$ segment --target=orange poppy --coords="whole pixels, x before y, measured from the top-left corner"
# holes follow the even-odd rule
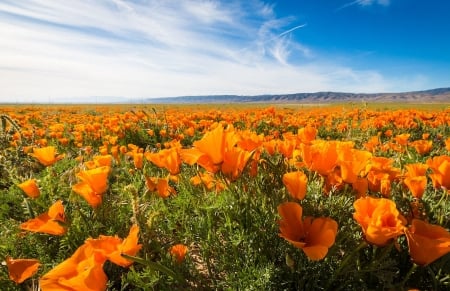
[[[426,172],[428,168],[428,165],[420,163],[415,163],[413,164],[409,164],[405,165],[406,171],[405,177],[403,181],[410,191],[415,198],[421,198],[425,192],[427,183]]]
[[[98,156],[94,156],[92,160],[95,166],[95,167],[99,167],[106,166],[111,167],[112,163],[113,156],[111,155],[96,155]],[[93,166],[91,169],[94,168]]]
[[[446,150],[450,152],[450,137],[446,139],[445,142],[445,146]]]
[[[143,165],[143,153],[138,152],[134,152],[132,153],[133,159],[133,163],[135,168],[138,169],[142,169]]]
[[[176,259],[177,263],[179,263],[183,262],[187,253],[188,249],[188,248],[186,245],[182,244],[175,244],[177,245],[173,245],[169,250],[170,254]]]
[[[139,227],[137,225],[133,225],[130,229],[128,236],[124,240],[116,236],[105,236],[101,235],[96,239],[87,239],[85,243],[90,246],[98,252],[102,253],[105,258],[118,265],[124,267],[129,267],[133,262],[124,258],[121,254],[125,254],[130,256],[134,256],[143,247],[138,242]]]
[[[401,171],[397,168],[392,167],[393,160],[388,158],[382,157],[372,157],[369,163],[366,168],[368,182],[368,186],[369,190],[375,192],[379,191],[382,195],[386,197],[390,196],[391,184],[394,180],[398,179]]]
[[[300,142],[308,144],[309,143],[316,138],[318,131],[316,128],[310,125],[308,125],[304,127],[299,129],[297,134],[300,141]]]
[[[36,179],[30,179],[28,180],[23,182],[19,184],[18,185],[19,189],[20,187],[26,195],[31,198],[38,198],[40,194],[40,191],[37,184]]]
[[[367,151],[359,150],[351,148],[345,148],[339,147],[338,154],[339,155],[337,163],[340,166],[342,179],[347,183],[352,183],[356,182],[357,178],[365,175],[362,172],[366,167],[372,157],[371,153]]]
[[[177,148],[172,148],[168,149],[163,149],[156,153],[147,152],[144,154],[146,159],[154,164],[159,167],[165,168],[169,171],[171,175],[176,175],[180,173],[181,158],[178,152]]]
[[[354,219],[359,223],[365,236],[365,239],[370,243],[381,246],[385,245],[392,239],[397,237],[402,234],[406,224],[406,220],[398,211],[395,204],[392,200],[384,198],[363,197],[356,200],[354,204],[355,211],[353,215]]]
[[[312,260],[320,260],[324,258],[328,252],[328,249],[334,244],[337,232],[338,226],[337,222],[330,218],[321,217],[313,219],[312,217],[307,217],[302,221],[302,207],[298,204],[294,202],[285,202],[278,206],[278,212],[281,217],[279,221],[280,233],[279,235],[298,248],[302,249],[305,254]]]
[[[154,192],[156,191],[161,198],[166,198],[170,196],[171,194],[175,196],[176,192],[175,189],[169,185],[169,179],[167,178],[149,177],[145,177],[146,181],[146,184],[149,191]]]
[[[204,168],[206,170],[212,173],[215,173],[219,171],[220,167],[220,165],[215,165],[209,157],[209,156],[198,149],[196,148],[191,148],[187,149],[181,149],[180,151],[180,155],[183,162],[188,164],[191,165],[197,164]]]
[[[416,151],[418,153],[421,155],[424,155],[430,152],[432,148],[432,144],[433,144],[431,140],[417,140],[413,142],[412,141],[411,145]]]
[[[94,208],[101,204],[102,200],[102,196],[106,191],[108,187],[108,175],[111,168],[107,166],[103,166],[85,171],[80,171],[77,175],[78,178],[82,180],[82,181],[72,187],[73,191],[80,195]]]
[[[35,259],[13,259],[7,255],[6,259],[6,263],[8,270],[9,278],[18,284],[22,283],[27,279],[31,277],[37,272],[40,265],[39,261]]]
[[[413,197],[418,198],[422,198],[423,195],[426,189],[427,181],[427,180],[426,176],[417,176],[413,177],[406,177],[403,181],[404,183],[408,188],[413,196]]]
[[[404,133],[406,134],[401,134],[394,137],[395,140],[397,144],[398,144],[402,146],[406,146],[408,144],[408,140],[410,136],[410,134]]]
[[[336,166],[338,158],[337,145],[337,141],[313,140],[310,145],[300,144],[300,154],[305,164],[309,169],[318,172],[321,176],[326,176],[333,171]]]
[[[226,176],[232,180],[237,179],[244,169],[246,165],[252,154],[251,152],[242,149],[238,147],[233,147],[223,153],[223,162],[221,166],[221,172]]]
[[[65,223],[65,217],[64,208],[60,199],[49,208],[48,212],[42,214],[35,218],[29,220],[21,224],[20,227],[21,229],[33,232],[44,233],[55,235],[61,235],[65,234],[66,230],[65,226],[62,225]]]
[[[368,190],[368,181],[366,177],[358,177],[357,179],[352,185],[353,190],[356,191],[357,195],[357,198],[361,197],[365,197]]]
[[[179,152],[183,160],[183,161],[191,165],[197,163],[205,169],[214,173],[220,169],[220,166],[224,160],[224,153],[234,147],[238,141],[238,136],[235,134],[233,125],[229,125],[225,130],[221,124],[216,124],[217,125],[213,130],[209,131],[199,140],[193,143],[193,148],[189,149],[184,149]]]
[[[223,190],[227,187],[220,181],[216,180],[212,174],[208,172],[203,173],[199,171],[198,175],[195,176],[190,179],[190,181],[193,185],[197,185],[201,184],[205,185],[206,189],[210,190],[214,188],[218,192]]]
[[[108,278],[107,277],[103,270],[103,265],[106,259],[100,252],[96,252],[89,244],[84,244],[78,248],[72,256],[64,261],[42,276],[39,282],[42,291],[80,290],[93,291],[106,290]]]
[[[429,174],[429,176],[432,180],[434,188],[443,188],[450,192],[450,156],[442,155],[428,159],[426,163],[431,169],[433,173]]]
[[[226,145],[225,140],[226,135],[225,135],[223,126],[219,124],[215,129],[208,132],[201,138],[203,139],[193,142],[193,146],[202,152],[209,156],[213,164],[218,164],[222,163],[223,159],[223,154]]]
[[[299,171],[294,171],[296,172],[285,173],[282,178],[283,183],[286,187],[289,193],[293,198],[301,200],[305,197],[307,190],[307,184],[308,180],[306,175],[303,172]]]
[[[33,153],[30,153],[30,155],[36,158],[42,165],[47,166],[53,165],[56,162],[64,157],[64,155],[56,155],[56,150],[54,146],[46,146],[48,147],[38,148],[33,148]]]
[[[416,264],[424,266],[429,264],[441,257],[450,252],[450,233],[444,228],[438,225],[433,225],[418,219],[413,219],[411,225],[405,232],[407,239],[411,258]]]

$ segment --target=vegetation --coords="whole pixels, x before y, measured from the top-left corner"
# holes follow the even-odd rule
[[[450,283],[450,107],[443,105],[419,109],[406,106],[391,107],[360,104],[321,106],[280,105],[270,107],[261,104],[216,106],[169,105],[109,106],[5,106],[1,108],[0,159],[0,257],[4,262],[0,272],[0,284],[3,290],[87,290],[390,290],[449,290]]]

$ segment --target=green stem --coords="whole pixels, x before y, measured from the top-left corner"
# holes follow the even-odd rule
[[[346,267],[351,259],[362,249],[367,246],[367,245],[366,241],[362,241],[346,258],[342,261],[338,268],[333,274],[328,282],[327,286],[326,286],[325,290],[329,290],[329,289],[331,285],[337,277],[339,277],[340,274],[344,268],[345,267]]]
[[[412,266],[406,275],[405,276],[401,283],[402,288],[408,280],[412,274],[416,269],[419,266],[416,264],[414,262]]]
[[[125,254],[121,254],[122,257],[129,260],[146,266],[156,271],[157,271],[161,272],[175,279],[180,282],[184,281],[181,277],[172,270],[167,267],[156,262],[149,261],[138,257],[132,256]]]

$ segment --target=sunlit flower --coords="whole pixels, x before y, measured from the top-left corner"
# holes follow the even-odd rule
[[[386,245],[390,240],[395,238],[402,234],[406,224],[406,220],[398,211],[395,204],[392,200],[384,198],[363,197],[356,200],[354,204],[355,211],[353,215],[354,219],[359,223],[365,236],[365,239],[370,243],[381,246]]]
[[[306,175],[302,172],[300,171],[297,171],[293,172],[285,173],[282,178],[283,183],[286,187],[290,195],[294,198],[301,200],[305,197],[307,190],[307,184],[308,180]]]
[[[328,252],[328,249],[334,244],[337,232],[338,226],[337,222],[330,218],[322,217],[317,218],[307,217],[303,220],[302,215],[302,207],[298,204],[294,202],[286,202],[278,206],[278,212],[281,217],[279,221],[281,236],[296,247],[302,249],[305,254],[312,260],[320,260],[324,258]]]
[[[91,291],[106,290],[107,283],[108,279],[103,270],[103,265],[106,259],[106,257],[99,252],[96,252],[89,244],[84,244],[78,248],[72,256],[64,261],[42,276],[39,282],[42,291],[81,290]]]
[[[427,160],[427,165],[429,166],[433,173],[429,174],[429,176],[431,179],[435,188],[444,188],[450,192],[450,156],[442,155],[440,156],[436,156]]]
[[[82,181],[72,187],[73,191],[82,196],[92,207],[96,207],[102,203],[102,196],[106,191],[108,187],[108,175],[110,171],[110,167],[106,166],[102,166],[94,169],[84,171],[80,171],[76,176]]]
[[[124,258],[121,254],[125,254],[130,256],[134,256],[143,247],[138,242],[139,227],[137,225],[133,225],[130,229],[129,234],[124,240],[116,236],[105,236],[101,235],[96,239],[87,239],[85,243],[103,255],[109,260],[115,264],[124,267],[129,267],[133,262],[129,260]]]
[[[450,233],[444,228],[438,225],[433,225],[418,219],[413,219],[411,225],[408,229],[405,229],[405,233],[407,238],[410,254],[413,261],[419,265],[427,265],[450,252]]]
[[[20,187],[26,195],[31,198],[35,198],[39,197],[40,193],[40,191],[36,181],[36,179],[30,179],[28,180],[23,182],[19,184],[18,185],[19,189]]]
[[[30,155],[36,158],[42,165],[47,166],[53,165],[56,162],[64,157],[64,155],[56,155],[56,150],[54,146],[46,146],[48,147],[37,148],[33,148],[33,153],[30,153]]]
[[[62,235],[66,233],[66,229],[64,225],[65,221],[65,217],[64,208],[61,200],[59,200],[53,204],[46,213],[44,213],[21,224],[20,227],[21,229],[33,232],[44,233],[55,235]]]

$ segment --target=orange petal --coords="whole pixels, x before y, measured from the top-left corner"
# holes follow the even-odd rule
[[[34,259],[13,259],[7,255],[6,262],[10,279],[19,284],[23,282],[27,279],[34,275],[37,271],[40,264],[38,260]]]

